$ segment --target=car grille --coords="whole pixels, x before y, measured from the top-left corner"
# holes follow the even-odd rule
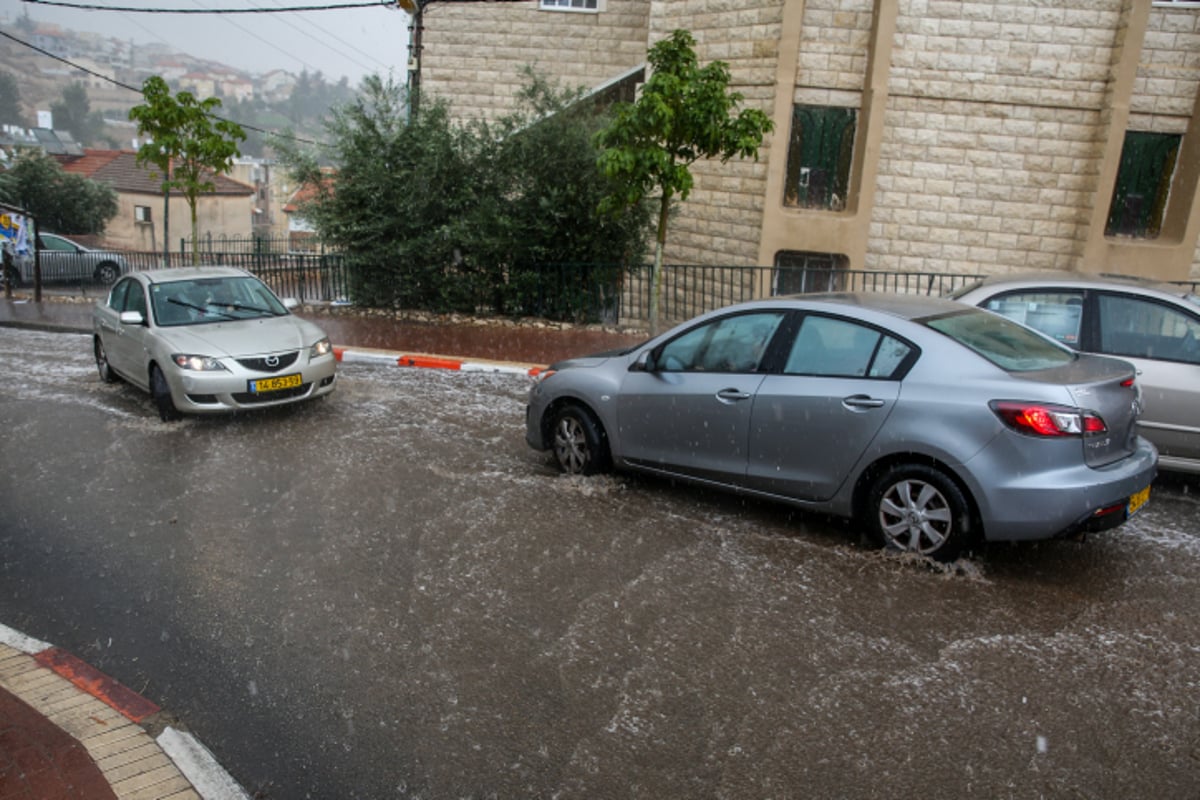
[[[248,369],[259,372],[270,373],[278,372],[289,367],[296,362],[299,355],[298,350],[293,352],[265,357],[237,359],[238,363]],[[269,359],[275,359],[277,363],[267,364]]]
[[[238,403],[245,405],[274,402],[279,400],[290,399],[304,396],[310,391],[311,383],[305,383],[297,387],[263,393],[235,393],[230,396]]]

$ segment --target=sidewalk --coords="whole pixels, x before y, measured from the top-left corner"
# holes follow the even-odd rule
[[[298,315],[314,322],[325,330],[336,347],[387,351],[396,353],[544,366],[562,359],[634,345],[648,338],[645,332],[532,321],[476,320],[461,317],[420,319],[403,318],[346,308],[307,306],[297,310]],[[78,298],[46,296],[39,305],[25,296],[6,301],[0,293],[0,324],[43,330],[90,332],[93,298],[81,303]]]
[[[208,750],[189,734],[157,723],[162,709],[67,652],[0,625],[0,800],[249,800],[249,796],[217,763]],[[150,732],[162,727],[156,738]]]

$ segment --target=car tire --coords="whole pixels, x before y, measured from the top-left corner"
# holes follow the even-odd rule
[[[94,274],[94,279],[99,283],[105,285],[112,285],[120,275],[120,268],[115,262],[103,262],[96,267]]]
[[[118,377],[109,364],[104,346],[100,336],[94,336],[94,354],[97,367],[101,380],[105,383],[113,383],[117,381]]]
[[[875,538],[888,549],[910,552],[944,562],[954,560],[970,542],[974,536],[970,504],[960,487],[940,470],[922,464],[900,464],[888,468],[873,481],[869,489],[864,521]]]
[[[182,415],[175,406],[171,395],[169,386],[164,375],[157,365],[152,365],[150,373],[151,392],[159,413],[162,422],[172,422],[180,419]]]
[[[553,416],[552,437],[552,448],[556,462],[564,473],[576,475],[590,475],[607,472],[612,464],[607,438],[599,422],[589,410],[577,404],[568,404],[557,410]]]

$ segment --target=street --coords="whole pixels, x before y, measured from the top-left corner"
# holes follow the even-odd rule
[[[1086,540],[993,546],[945,568],[878,551],[843,523],[642,477],[566,478],[523,442],[526,378],[354,364],[340,367],[340,388],[325,400],[284,410],[161,423],[147,394],[98,379],[88,336],[0,329],[0,623],[60,645],[155,702],[202,741],[249,793],[260,798],[873,798],[1196,797],[1200,779],[1200,481],[1160,479],[1146,508],[1122,528]]]

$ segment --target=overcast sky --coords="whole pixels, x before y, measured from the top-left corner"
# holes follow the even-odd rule
[[[7,27],[28,9],[30,18],[81,31],[91,31],[140,43],[159,42],[195,56],[217,60],[237,68],[262,73],[275,69],[320,71],[333,82],[346,75],[355,86],[363,75],[376,72],[386,75],[390,69],[398,81],[404,81],[410,16],[401,10],[373,8],[274,14],[158,14],[75,10],[25,3],[20,0],[0,0],[0,21]],[[338,4],[357,0],[79,0],[80,4],[174,8],[240,8]]]

